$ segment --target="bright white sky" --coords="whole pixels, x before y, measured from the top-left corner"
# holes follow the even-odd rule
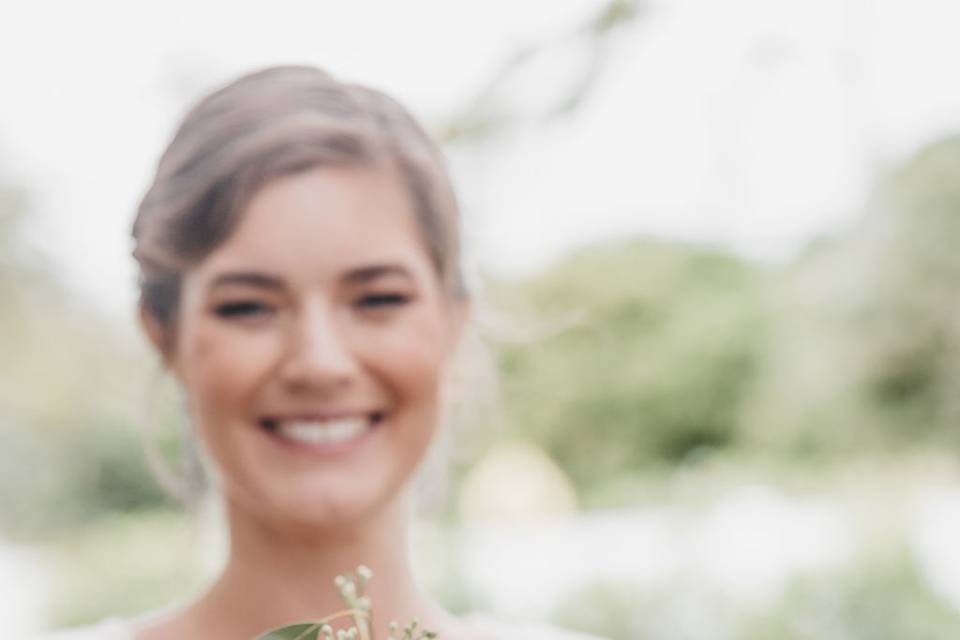
[[[590,101],[569,120],[522,128],[522,134],[452,158],[467,217],[467,237],[474,265],[490,270],[530,270],[585,241],[627,233],[651,233],[729,246],[749,255],[775,259],[789,256],[813,236],[837,229],[856,215],[875,171],[935,137],[960,129],[959,1],[934,0],[655,0],[648,17],[616,40],[611,59]],[[168,136],[188,102],[208,88],[256,67],[289,62],[320,64],[340,76],[382,88],[397,96],[429,125],[467,101],[515,47],[558,35],[603,4],[598,0],[452,2],[442,0],[262,1],[168,0],[161,2],[35,0],[6,8],[0,25],[0,175],[26,185],[36,204],[31,236],[77,287],[114,312],[129,313],[134,281],[127,234],[132,212]],[[511,97],[520,110],[530,110],[561,87],[578,62],[569,51],[554,53],[524,70]]]

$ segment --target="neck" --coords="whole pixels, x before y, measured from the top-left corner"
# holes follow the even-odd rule
[[[352,526],[326,530],[282,529],[266,526],[235,505],[227,504],[230,539],[230,554],[223,575],[197,606],[197,619],[205,621],[208,629],[217,631],[206,637],[252,638],[268,629],[296,622],[316,620],[346,608],[333,583],[334,576],[354,571],[361,564],[373,570],[373,578],[364,590],[374,603],[372,627],[375,638],[386,638],[388,622],[395,620],[402,625],[417,617],[425,627],[436,629],[450,624],[449,617],[417,588],[409,561],[407,534],[408,512],[406,501],[401,498],[370,519]],[[352,619],[345,617],[331,623],[335,629],[350,626]]]

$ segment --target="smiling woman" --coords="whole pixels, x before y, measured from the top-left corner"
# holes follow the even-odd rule
[[[562,638],[559,632],[501,627],[477,617],[459,619],[443,611],[414,581],[406,541],[411,480],[438,428],[447,370],[470,312],[459,268],[458,211],[442,157],[415,121],[394,100],[367,88],[340,83],[318,69],[285,66],[248,75],[204,98],[186,117],[159,163],[155,179],[140,207],[133,230],[141,276],[140,316],[146,334],[185,394],[193,430],[224,500],[231,546],[224,571],[204,595],[184,607],[130,621],[111,621],[66,637],[133,640],[231,640],[252,638],[278,626],[319,618],[341,608],[329,586],[332,578],[363,563],[378,577],[366,589],[375,606],[372,634],[386,638],[388,621],[416,619],[443,638]]]

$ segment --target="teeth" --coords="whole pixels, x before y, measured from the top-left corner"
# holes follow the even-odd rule
[[[357,437],[366,432],[370,425],[369,419],[358,417],[324,421],[292,421],[279,423],[275,432],[280,436],[295,442],[307,444],[333,444],[348,441]]]

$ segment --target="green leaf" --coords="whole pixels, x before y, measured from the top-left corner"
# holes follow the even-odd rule
[[[318,640],[321,626],[319,623],[299,623],[282,627],[268,632],[258,637],[256,640]]]

